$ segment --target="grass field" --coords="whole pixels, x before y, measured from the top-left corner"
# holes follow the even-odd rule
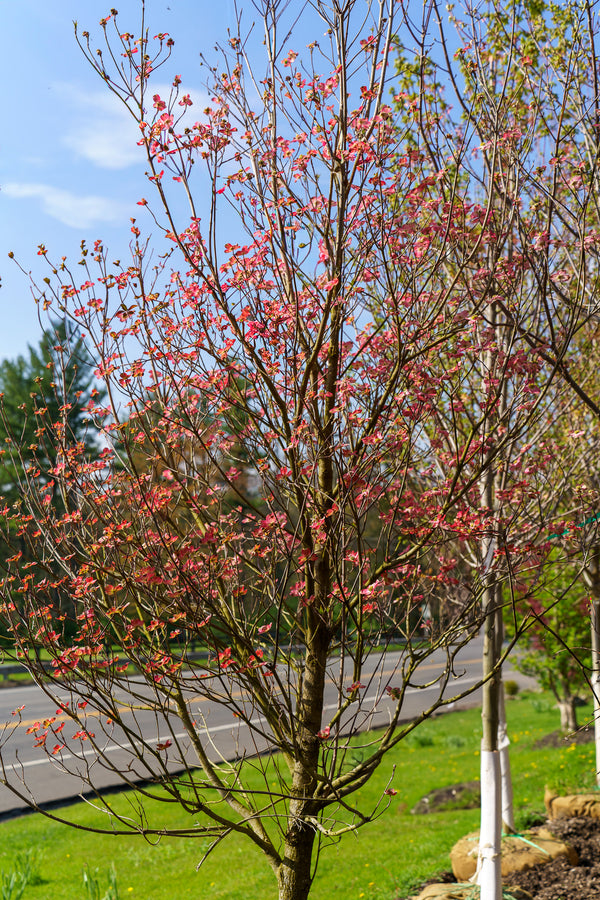
[[[323,848],[311,900],[329,900],[333,895],[348,900],[394,900],[405,895],[414,884],[449,865],[448,852],[456,839],[478,826],[478,810],[457,810],[420,816],[411,815],[410,809],[430,790],[479,776],[480,714],[478,710],[450,713],[423,724],[387,758],[360,795],[364,807],[375,806],[395,766],[394,786],[397,791],[386,813],[354,835],[346,835],[339,844]],[[274,877],[258,851],[241,838],[230,837],[213,852],[199,871],[195,868],[208,844],[202,839],[163,839],[154,846],[137,837],[103,836],[76,830],[53,822],[37,813],[0,823],[0,869],[7,873],[14,869],[18,855],[33,850],[37,855],[37,877],[26,889],[22,900],[79,900],[86,897],[81,878],[85,866],[99,881],[103,898],[112,864],[116,870],[120,900],[176,900],[193,897],[199,900],[272,900],[276,895]],[[524,827],[534,814],[542,813],[544,784],[568,791],[594,789],[594,744],[535,751],[532,743],[558,726],[558,715],[548,695],[522,694],[508,704],[511,753],[518,826]],[[189,817],[177,807],[158,803],[154,818],[158,815],[167,827],[189,825]],[[89,804],[81,803],[62,811],[70,820],[84,826],[93,823],[99,815]],[[129,800],[124,792],[114,800],[125,813]],[[591,716],[591,707],[581,708],[581,723]]]

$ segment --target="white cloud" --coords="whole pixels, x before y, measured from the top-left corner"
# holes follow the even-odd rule
[[[108,91],[88,91],[70,84],[56,83],[53,87],[74,110],[73,116],[69,116],[66,131],[61,142],[80,156],[101,168],[116,170],[125,168],[144,161],[144,149],[136,145],[140,138],[140,132],[137,123],[123,104],[116,96]],[[199,115],[201,110],[208,105],[208,95],[202,92],[189,91],[193,104],[190,115]],[[154,84],[151,92],[167,99],[172,88],[166,84]]]
[[[79,229],[87,229],[99,223],[111,223],[122,219],[131,211],[127,205],[107,198],[95,195],[80,195],[40,183],[10,183],[2,185],[2,193],[16,199],[34,198],[40,201],[43,212],[68,226]]]
[[[64,84],[57,84],[56,88],[63,96],[65,100],[75,110],[67,120],[68,124],[62,139],[62,143],[77,154],[100,168],[115,170],[126,168],[142,161],[144,157],[142,148],[137,146],[137,142],[140,138],[140,133],[131,115],[115,96],[109,93],[94,91],[87,91]]]

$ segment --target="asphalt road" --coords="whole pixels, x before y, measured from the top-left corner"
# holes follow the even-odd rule
[[[56,702],[49,699],[39,687],[32,685],[0,690],[0,756],[6,773],[23,797],[30,797],[39,805],[58,804],[79,797],[90,789],[81,777],[65,774],[43,750],[34,746],[34,735],[26,733],[27,728],[56,714]],[[131,747],[123,734],[115,730],[104,742],[104,751],[113,771],[98,763],[96,750],[81,743],[80,757],[64,752],[61,760],[70,768],[83,773],[91,766],[95,789],[102,790],[123,784],[118,771],[127,771],[130,781],[142,780],[149,775],[142,760],[132,760]],[[236,759],[243,753],[253,753],[265,748],[245,723],[233,718],[230,711],[205,700],[195,701],[201,712],[195,718],[202,722],[198,731],[210,735],[213,758]],[[363,727],[374,727],[386,725],[394,703],[381,689],[397,675],[400,653],[388,653],[377,676],[377,682],[372,682],[363,700]],[[408,688],[402,715],[403,721],[414,718],[433,701],[439,690],[434,682],[445,661],[442,653],[436,653],[421,667],[417,686]],[[193,765],[195,757],[180,723],[160,721],[152,711],[135,711],[136,725],[151,743],[163,741],[168,737],[186,753],[186,760]],[[476,684],[480,676],[482,639],[476,638],[460,652],[445,697],[451,698]],[[0,786],[0,817],[14,815],[27,809],[27,802],[4,786]],[[338,708],[333,682],[327,689],[323,725],[327,724],[327,714]],[[481,693],[479,689],[454,704],[452,708],[472,706],[481,703]],[[181,768],[181,759],[173,753],[169,767],[173,772]],[[20,726],[13,728],[17,719],[11,712],[24,704]],[[254,717],[253,724],[261,725],[260,717]],[[2,733],[2,721],[8,724]],[[60,701],[69,699],[66,692]]]

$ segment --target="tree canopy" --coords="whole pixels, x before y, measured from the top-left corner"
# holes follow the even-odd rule
[[[60,715],[35,729],[36,745],[66,771],[74,767],[93,787],[97,770],[116,771],[127,784],[145,778],[142,795],[181,804],[191,823],[178,834],[221,840],[236,830],[263,852],[277,879],[280,900],[307,900],[320,850],[381,814],[396,788],[390,783],[375,808],[362,809],[359,790],[391,749],[425,718],[471,689],[455,681],[455,657],[485,622],[489,653],[485,677],[493,686],[504,655],[494,638],[502,586],[517,609],[521,574],[535,567],[543,581],[548,550],[538,512],[547,508],[548,421],[570,405],[572,341],[597,304],[596,162],[585,166],[586,140],[598,141],[594,109],[583,101],[582,55],[596,67],[585,3],[570,6],[568,32],[578,51],[565,55],[558,21],[544,38],[553,11],[512,3],[509,14],[472,10],[459,22],[452,9],[444,22],[434,3],[421,23],[396,2],[314,4],[327,35],[300,54],[285,21],[286,5],[264,0],[265,59],[254,64],[243,32],[229,36],[211,76],[211,103],[198,117],[177,76],[167,92],[153,88],[155,73],[172,51],[168,35],[123,32],[114,9],[101,23],[100,48],[86,30],[77,36],[89,62],[138,123],[156,203],[139,199],[169,251],[152,261],[142,219],[132,221],[131,260],[115,264],[99,239],[75,268],[50,260],[44,305],[80,326],[106,394],[86,406],[105,434],[101,453],[65,439],[66,414],[60,407],[49,430],[56,453],[20,486],[24,507],[6,514],[28,549],[9,558],[1,613],[28,668],[52,697],[72,692]],[[218,704],[243,733],[252,762],[219,760],[200,703]],[[164,833],[159,811],[150,819],[142,806],[125,817],[103,795],[98,830],[149,835]],[[441,628],[423,641],[425,619],[442,590],[454,599]],[[404,699],[412,689],[423,691],[423,710],[415,721],[403,722]],[[219,216],[225,204],[236,212],[237,232],[223,241]],[[383,711],[385,726],[365,739],[355,756],[353,739]],[[78,633],[71,640],[60,601],[71,599]],[[152,734],[138,726],[139,705],[155,714]],[[497,723],[491,716],[486,751],[495,756]],[[456,112],[439,89],[443,79],[459,98]],[[118,770],[110,751],[115,742],[130,759]],[[208,182],[210,203],[203,215],[195,198]],[[49,477],[64,501],[62,510],[52,504]],[[42,650],[53,659],[50,677],[39,663]],[[199,661],[189,650],[199,641],[207,652]],[[25,796],[4,768],[3,783]],[[403,641],[398,655],[387,654],[392,639]],[[533,84],[533,60],[544,74]]]

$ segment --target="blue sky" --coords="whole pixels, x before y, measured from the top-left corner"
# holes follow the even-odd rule
[[[97,22],[116,4],[122,29],[137,32],[140,19],[140,0],[26,0],[2,5],[0,71],[4,112],[3,137],[0,150],[0,358],[12,358],[39,340],[41,330],[29,283],[7,255],[12,250],[21,265],[40,279],[47,275],[37,254],[37,244],[44,243],[54,258],[66,255],[76,263],[81,238],[92,241],[100,236],[116,258],[125,255],[130,236],[129,216],[143,217],[137,200],[149,194],[142,150],[136,146],[136,127],[83,57],[73,37],[73,19],[95,38],[102,36]],[[173,63],[159,78],[159,82],[181,73],[186,90],[201,94],[204,79],[198,61],[201,50],[210,55],[216,41],[224,39],[235,23],[233,0],[147,0],[146,9],[150,35],[166,30],[175,40]]]
[[[1,33],[0,74],[4,112],[4,125],[0,153],[0,359],[27,353],[27,343],[36,345],[42,332],[29,280],[7,256],[10,250],[24,270],[30,271],[39,284],[48,272],[36,249],[43,243],[54,261],[66,255],[77,271],[81,239],[90,244],[99,237],[110,251],[110,258],[127,260],[131,217],[136,217],[144,235],[153,230],[149,213],[136,203],[144,196],[152,203],[152,189],[144,175],[146,166],[143,150],[137,146],[139,130],[122,105],[109,91],[84,57],[74,38],[73,21],[77,19],[80,31],[89,30],[94,47],[103,39],[99,19],[109,14],[113,2],[119,11],[119,30],[139,33],[141,0],[20,0],[2,5],[0,17]],[[200,65],[199,54],[216,61],[215,42],[226,42],[228,29],[236,31],[235,0],[146,0],[146,21],[151,35],[167,31],[176,43],[168,66],[159,71],[151,86],[165,97],[174,75],[182,75],[182,89],[196,101],[190,112],[200,117],[208,99],[204,89],[205,74]],[[286,17],[299,18],[290,44],[301,53],[308,43],[322,35],[324,26],[303,0],[291,0]],[[244,34],[252,26],[255,10],[252,0],[238,0]],[[257,21],[250,45],[254,60],[262,50],[263,25]],[[236,222],[222,219],[228,240],[235,231]],[[197,170],[196,188],[202,213],[202,180]],[[364,20],[359,0],[357,19]],[[165,247],[155,242],[157,252]]]

